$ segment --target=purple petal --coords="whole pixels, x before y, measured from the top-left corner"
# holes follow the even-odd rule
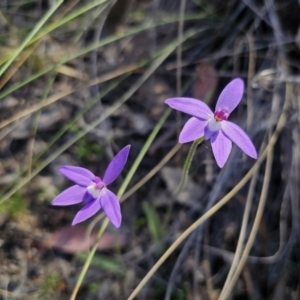
[[[72,166],[67,166],[67,165],[59,168],[59,170],[64,176],[73,181],[77,184],[85,187],[91,184],[91,180],[96,176],[93,173],[88,170],[84,168]]]
[[[204,130],[205,136],[205,140],[208,140],[212,138],[218,134],[219,130],[213,131],[209,129],[209,126],[206,126]]]
[[[97,199],[93,201],[84,206],[76,215],[74,219],[73,218],[72,226],[76,225],[76,224],[86,220],[98,212],[101,207],[99,199]]]
[[[240,127],[233,123],[228,121],[222,121],[222,132],[233,142],[245,153],[249,156],[255,159],[257,159],[257,153],[255,148],[252,142],[248,136]]]
[[[114,193],[107,189],[105,189],[100,197],[100,199],[101,205],[106,215],[112,224],[117,228],[119,228],[121,224],[122,218],[120,207],[120,203],[117,197]]]
[[[244,89],[244,83],[242,79],[238,78],[233,80],[224,88],[219,97],[216,106],[216,111],[219,109],[226,110],[229,114],[234,110],[241,100],[243,95]]]
[[[172,108],[180,111],[193,116],[199,119],[203,120],[207,120],[213,113],[211,110],[203,101],[192,98],[189,98],[180,97],[176,98],[172,98],[165,100],[165,103],[171,107]]]
[[[232,142],[221,132],[223,131],[218,131],[218,134],[213,135],[211,139],[211,143],[214,156],[219,167],[222,168],[225,164],[228,158],[232,148]]]
[[[180,134],[179,139],[179,143],[187,143],[195,140],[203,136],[204,136],[204,129],[207,124],[207,122],[206,121],[202,121],[194,117],[191,117],[184,126]]]
[[[61,193],[56,197],[54,199],[51,204],[54,205],[60,206],[64,206],[76,204],[82,202],[85,194],[86,193],[86,189],[83,187],[76,185],[67,189]]]
[[[110,163],[106,170],[103,178],[103,182],[107,185],[108,185],[114,181],[119,175],[123,169],[125,164],[126,163],[129,152],[131,146],[129,145],[127,145],[127,146],[120,150]]]

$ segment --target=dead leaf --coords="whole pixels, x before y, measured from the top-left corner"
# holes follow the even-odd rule
[[[215,90],[218,82],[218,74],[214,67],[208,62],[202,62],[196,69],[197,76],[197,80],[195,81],[194,86],[193,97],[197,99],[199,99],[207,103],[209,103],[209,101]]]
[[[54,233],[51,237],[46,240],[42,242],[42,246],[46,248],[54,248],[59,250],[63,252],[73,254],[88,251],[94,244],[96,240],[96,233],[92,233],[92,234],[88,236],[86,228],[79,226],[67,226],[62,228],[58,231]],[[117,247],[121,247],[125,245],[127,239],[125,235],[115,233],[105,232],[100,240],[98,244],[97,250],[106,250],[111,249]]]

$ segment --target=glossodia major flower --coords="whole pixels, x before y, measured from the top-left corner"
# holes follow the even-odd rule
[[[244,88],[244,83],[240,78],[236,78],[229,83],[224,89],[220,95],[216,105],[216,108],[214,114],[211,110],[203,101],[191,98],[180,97],[168,99],[164,102],[172,108],[188,114],[192,116],[183,127],[179,137],[179,143],[185,143],[193,141],[204,136],[206,140],[210,139],[214,156],[219,167],[222,168],[226,162],[232,149],[232,142],[236,144],[241,150],[249,156],[255,159],[257,158],[257,152],[252,142],[245,132],[237,125],[227,120],[230,114],[236,107],[242,99]]]
[[[76,215],[72,223],[74,225],[83,221],[89,218],[102,208],[110,221],[116,228],[120,227],[122,219],[119,200],[116,195],[106,187],[117,178],[123,169],[128,157],[130,145],[128,145],[120,150],[110,163],[107,168],[102,179],[96,176],[90,171],[84,168],[73,166],[63,166],[58,169],[67,178],[76,183],[77,184],[67,189],[61,193],[52,201],[52,205],[63,206],[71,205],[83,202],[85,205]]]

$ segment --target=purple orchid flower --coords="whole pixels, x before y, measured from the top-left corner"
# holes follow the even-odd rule
[[[89,218],[102,208],[110,221],[116,228],[120,228],[122,217],[120,207],[120,203],[117,196],[106,187],[117,178],[123,169],[128,156],[131,145],[128,145],[120,150],[110,163],[107,168],[104,175],[103,180],[99,177],[95,176],[92,172],[84,168],[73,166],[63,166],[59,168],[59,171],[66,177],[77,184],[67,189],[61,193],[52,201],[52,205],[63,206],[71,205],[79,203],[83,201],[85,205],[76,215],[72,223],[73,226],[78,223],[83,221]]]
[[[193,141],[203,136],[204,136],[206,140],[210,139],[214,156],[219,167],[222,168],[226,162],[230,154],[233,142],[245,153],[252,158],[257,159],[257,153],[255,148],[249,137],[247,135],[239,126],[227,120],[230,114],[241,101],[244,89],[244,84],[240,77],[231,81],[224,89],[220,95],[216,105],[216,108],[214,114],[211,110],[205,103],[197,99],[181,97],[168,99],[164,102],[172,108],[193,116],[187,121],[182,130],[179,137],[179,143],[185,143]]]

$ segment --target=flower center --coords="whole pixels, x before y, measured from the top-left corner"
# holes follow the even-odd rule
[[[105,189],[105,184],[102,182],[100,177],[95,177],[92,181],[92,182],[87,188],[88,193],[95,199],[99,197],[100,196],[103,189],[104,187]]]
[[[213,132],[217,131],[221,129],[221,124],[220,122],[215,119],[217,118],[211,118],[210,120],[209,118],[208,124],[208,128],[210,132]]]
[[[208,128],[210,132],[214,132],[220,130],[221,128],[221,123],[223,120],[227,120],[229,114],[226,108],[219,108],[214,112],[214,116],[209,119],[208,122]],[[211,135],[206,135],[207,140]]]
[[[224,120],[228,120],[227,119],[229,115],[229,114],[227,110],[228,109],[223,109],[219,108],[219,109],[215,111],[214,115],[214,119],[218,122],[220,122]]]

